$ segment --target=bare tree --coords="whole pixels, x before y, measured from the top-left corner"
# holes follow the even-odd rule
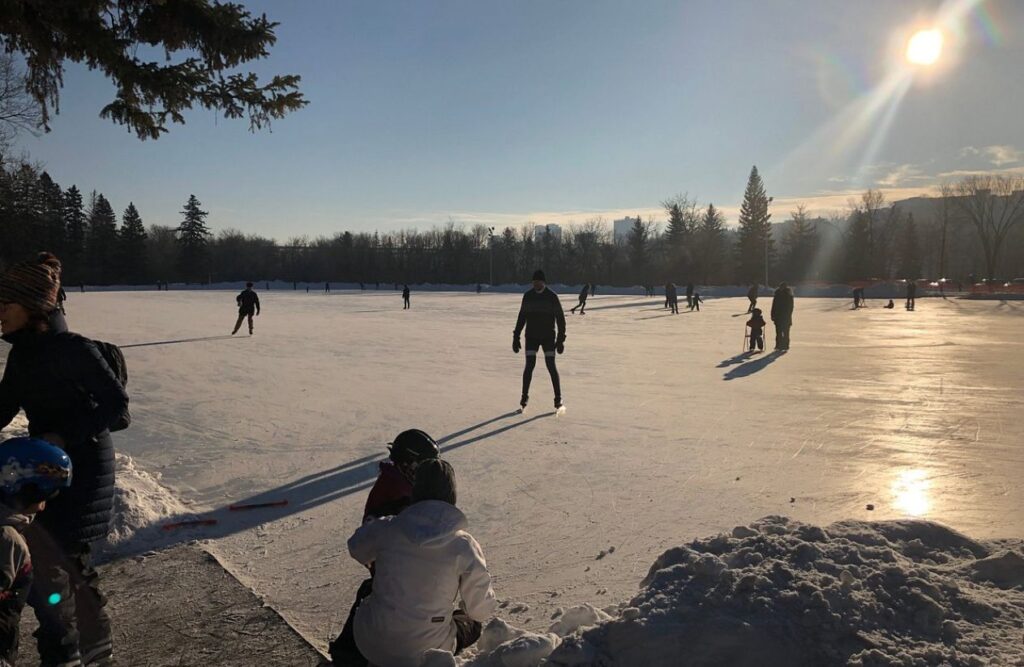
[[[34,99],[27,91],[25,74],[18,65],[13,55],[0,52],[0,153],[6,154],[8,147],[19,131],[25,131],[37,135],[42,124],[42,114]]]
[[[953,203],[974,226],[982,246],[985,258],[988,280],[995,279],[1005,239],[1012,228],[1024,221],[1024,177],[1013,175],[971,175],[953,186]]]

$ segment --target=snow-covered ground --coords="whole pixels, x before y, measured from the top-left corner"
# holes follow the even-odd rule
[[[134,426],[115,438],[119,450],[133,457],[121,466],[148,484],[158,475],[195,514],[218,518],[218,526],[142,535],[121,543],[121,549],[148,549],[154,540],[210,538],[209,548],[310,638],[323,644],[339,630],[363,573],[345,551],[387,441],[404,428],[421,427],[439,439],[459,476],[459,502],[485,551],[505,618],[521,628],[547,631],[558,611],[585,602],[601,607],[631,599],[656,558],[672,547],[774,514],[823,526],[841,520],[924,518],[942,522],[976,539],[1024,536],[1024,451],[1024,303],[919,299],[916,312],[871,308],[853,312],[846,300],[797,299],[790,352],[741,357],[746,299],[707,299],[702,311],[669,316],[658,299],[603,295],[591,300],[586,317],[570,316],[566,352],[559,360],[568,414],[552,416],[550,386],[542,363],[535,372],[531,411],[516,415],[523,358],[509,349],[519,298],[511,294],[416,293],[406,313],[396,292],[372,291],[325,294],[265,291],[255,336],[227,337],[235,319],[234,292],[154,292],[70,294],[68,320],[81,333],[123,345],[129,366]],[[289,506],[231,513],[228,504],[286,500]],[[152,508],[174,511],[174,498],[158,498]],[[562,295],[567,311],[575,296]]]

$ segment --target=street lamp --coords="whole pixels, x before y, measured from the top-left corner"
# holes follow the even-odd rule
[[[489,227],[488,230],[489,252],[489,286],[493,286],[493,242],[495,227]]]

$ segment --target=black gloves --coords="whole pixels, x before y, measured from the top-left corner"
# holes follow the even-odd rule
[[[521,349],[521,345],[519,336],[514,335],[512,347],[514,353],[518,353]]]
[[[556,351],[559,355],[564,353],[564,339],[558,339],[556,343]]]

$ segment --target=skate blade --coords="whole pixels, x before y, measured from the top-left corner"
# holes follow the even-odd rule
[[[558,417],[562,416],[566,414],[566,406],[563,405],[555,410],[555,416]]]

